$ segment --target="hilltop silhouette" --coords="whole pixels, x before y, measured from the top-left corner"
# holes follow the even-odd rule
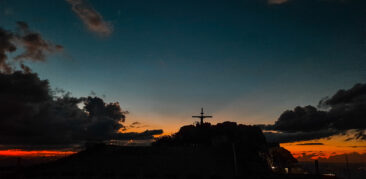
[[[249,148],[260,151],[265,149],[266,145],[266,141],[261,129],[257,127],[244,125],[240,124],[239,125],[234,122],[223,122],[216,125],[211,125],[210,123],[206,123],[194,125],[189,125],[181,127],[179,131],[171,136],[164,136],[156,140],[152,145],[167,145],[172,146],[189,145],[193,144],[211,146],[216,146],[235,143],[240,144],[245,144]]]
[[[288,151],[278,146],[278,144],[271,144],[267,143],[261,129],[255,126],[239,125],[234,122],[225,122],[214,125],[207,123],[194,125],[182,126],[178,132],[171,136],[164,136],[159,138],[150,146],[117,146],[102,144],[93,145],[78,153],[56,161],[25,168],[19,175],[28,178],[102,178],[285,178],[310,178],[303,175],[285,175],[280,173],[285,173],[284,168],[288,168],[294,165],[296,161]],[[274,173],[273,166],[278,170]]]

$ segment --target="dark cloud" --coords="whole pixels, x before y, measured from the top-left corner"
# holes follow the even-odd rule
[[[362,140],[366,140],[366,134],[365,130],[363,131],[358,131],[355,136],[356,139]]]
[[[297,157],[297,160],[300,161],[313,161],[314,159],[312,158],[317,157],[318,157],[318,154],[314,153],[304,153],[306,152],[302,153],[300,157]]]
[[[268,3],[271,4],[282,4],[287,2],[290,0],[268,0]]]
[[[366,130],[356,130],[356,132],[354,132],[354,135],[350,137],[347,138],[346,141],[355,140],[353,139],[362,140],[366,140]]]
[[[323,129],[328,128],[329,122],[330,122],[325,111],[318,111],[315,107],[311,106],[306,106],[304,107],[297,107],[293,110],[288,110],[281,114],[281,115],[277,121],[275,122],[274,129],[275,130],[287,132],[296,132],[300,131],[302,132],[315,131]]]
[[[145,125],[140,122],[136,122],[138,121],[134,122],[127,127],[131,129],[132,128],[139,128],[148,127],[148,125]]]
[[[21,62],[21,68],[27,72],[30,72],[28,67],[25,66],[22,62],[26,60],[37,61],[45,61],[46,55],[56,52],[62,51],[63,47],[60,45],[56,45],[48,41],[44,40],[40,33],[34,32],[30,30],[28,24],[24,22],[17,22],[17,26],[18,26],[17,30],[13,32],[0,28],[0,72],[11,73],[15,69],[9,64],[15,61],[13,61],[8,59],[7,54],[15,52],[19,47],[24,50],[18,54],[13,60]]]
[[[64,48],[60,45],[55,45],[48,41],[44,40],[40,34],[29,30],[29,25],[24,22],[17,22],[19,33],[18,35],[17,33],[17,39],[20,43],[20,45],[24,48],[24,52],[19,55],[15,57],[15,60],[29,59],[35,61],[45,61],[45,58],[46,54],[62,51]]]
[[[351,89],[347,90],[339,90],[335,95],[330,98],[324,98],[324,99],[320,101],[320,106],[328,106],[335,107],[339,105],[349,104],[356,103],[361,103],[365,101],[366,99],[366,84],[355,84]]]
[[[149,127],[149,125],[145,125],[140,122],[134,121],[136,122],[134,122],[129,125],[125,126],[120,130],[125,131],[129,130],[133,129],[132,130],[134,129],[145,128]]]
[[[289,142],[304,141],[308,140],[319,139],[329,137],[335,135],[339,133],[339,131],[330,129],[329,130],[325,130],[306,132],[264,132],[265,137],[268,142],[277,142],[284,143]]]
[[[268,4],[273,5],[278,5],[288,3],[294,1],[302,1],[300,0],[267,0]],[[329,0],[327,1],[339,2],[344,2],[348,0]],[[327,0],[318,0],[321,1],[325,1]],[[305,0],[301,0],[303,1]]]
[[[296,144],[299,145],[325,145],[322,143],[302,143],[300,144]]]
[[[163,133],[163,130],[159,129],[157,130],[147,130],[143,132],[139,133],[136,132],[120,133],[117,135],[117,139],[122,140],[129,140],[133,139],[136,140],[142,140],[153,139],[154,137],[154,135],[159,135]]]
[[[366,148],[366,146],[349,146],[347,147],[356,148]]]
[[[16,50],[16,46],[15,45],[12,41],[14,38],[14,34],[10,32],[5,30],[0,27],[0,70],[5,72],[10,73],[12,70],[7,61],[7,53],[10,53],[15,51]]]
[[[89,4],[84,0],[67,0],[65,1],[72,5],[72,9],[79,17],[90,31],[97,33],[103,36],[108,36],[112,33],[113,29],[111,25],[105,21],[104,20],[102,16]]]
[[[27,66],[23,64],[20,64],[20,66],[24,73],[32,73],[31,67],[30,69],[28,66]]]
[[[333,127],[342,130],[353,129],[357,129],[362,130],[366,129],[366,84],[357,84],[349,90],[339,90],[335,95],[328,99],[324,99],[320,102],[320,106],[326,107],[330,108],[329,113],[329,118],[332,119],[332,123]]]
[[[337,134],[345,134],[350,130],[355,130],[354,136],[348,139],[349,140],[357,139],[358,140],[366,140],[366,136],[365,132],[366,128],[366,84],[356,84],[351,89],[345,90],[340,90],[333,96],[322,99],[319,103],[318,107],[326,110],[322,111],[312,106],[297,107],[293,110],[288,110],[281,114],[281,115],[274,125],[261,126],[263,129],[280,131],[276,133],[267,132],[266,135],[269,140],[276,140],[279,142],[290,142],[295,141],[317,139],[331,136]]]
[[[161,134],[163,130],[158,130],[146,131],[142,133],[132,133],[122,134],[119,132],[125,119],[127,112],[121,109],[119,103],[106,103],[101,98],[95,97],[85,97],[77,98],[71,97],[69,93],[57,96],[51,91],[47,80],[41,80],[35,73],[26,73],[17,71],[11,74],[4,74],[0,73],[0,143],[5,146],[17,148],[65,148],[77,146],[87,142],[99,142],[113,139],[144,139],[151,138],[157,134]],[[82,109],[77,106],[84,106]]]

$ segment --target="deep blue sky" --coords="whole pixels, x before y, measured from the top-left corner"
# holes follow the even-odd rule
[[[152,127],[174,130],[180,125],[192,123],[191,115],[198,113],[201,106],[214,116],[213,122],[229,120],[245,123],[273,123],[284,110],[300,105],[316,105],[320,98],[334,94],[338,89],[350,88],[356,83],[366,81],[365,39],[366,35],[366,2],[359,0],[295,0],[279,5],[270,5],[264,0],[205,1],[189,0],[180,1],[170,0],[161,1],[123,0],[89,0],[90,5],[103,16],[104,20],[112,24],[113,33],[105,38],[90,32],[72,10],[70,4],[62,0],[0,0],[0,26],[7,29],[14,29],[17,21],[24,21],[50,41],[64,46],[64,53],[50,56],[46,63],[27,63],[44,79],[49,79],[52,88],[62,88],[70,92],[75,96],[87,96],[93,91],[98,95],[106,95],[106,101],[119,101],[122,107],[132,112],[127,118],[128,122],[140,121]]]

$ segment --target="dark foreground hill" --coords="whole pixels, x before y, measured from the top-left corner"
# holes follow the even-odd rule
[[[91,147],[74,155],[49,163],[27,168],[21,172],[21,176],[27,178],[188,178],[254,178],[315,178],[308,175],[296,175],[274,174],[271,168],[274,164],[287,165],[288,161],[282,161],[282,155],[276,155],[268,150],[269,146],[266,142],[264,137],[260,129],[252,126],[238,125],[235,123],[227,122],[211,126],[210,124],[194,126],[183,126],[179,132],[172,136],[159,138],[152,146],[146,147],[127,147],[106,145],[102,144]],[[278,156],[272,160],[271,156]],[[292,156],[287,160],[293,160]]]
[[[45,176],[86,176],[84,177],[98,176],[104,178],[112,177],[133,178],[199,178],[206,177],[213,178],[233,177],[235,172],[232,147],[168,147],[164,146],[144,147],[130,147],[108,146],[97,146],[56,162],[29,168],[26,173],[28,177]],[[270,173],[264,164],[254,156],[248,156],[247,167],[243,162],[240,167],[246,167],[247,172],[255,174]]]

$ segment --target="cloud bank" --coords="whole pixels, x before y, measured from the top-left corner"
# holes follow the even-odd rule
[[[281,115],[274,125],[260,126],[264,129],[277,131],[279,132],[266,132],[265,134],[268,140],[278,142],[290,142],[306,140],[318,139],[332,136],[338,134],[345,134],[350,130],[356,131],[353,137],[352,137],[347,140],[366,140],[366,84],[356,84],[351,89],[345,90],[340,90],[333,96],[322,99],[319,103],[318,108],[313,106],[297,107],[293,110],[288,110],[282,113]]]
[[[49,84],[47,80],[40,80],[36,74],[30,73],[15,72],[11,74],[0,74],[0,132],[0,143],[3,145],[25,148],[30,147],[40,147],[44,146],[52,148],[62,148],[80,144],[87,141],[101,141],[110,139],[112,135],[116,134],[123,125],[121,124],[125,119],[126,112],[121,109],[118,103],[106,103],[101,99],[97,97],[74,98],[67,95],[59,97],[53,96],[49,88]],[[81,103],[85,105],[81,110],[77,105]]]
[[[89,4],[84,0],[65,0],[70,4],[71,4],[73,12],[80,18],[88,29],[93,32],[103,36],[109,36],[112,32],[113,30],[112,25],[105,21],[101,15]]]
[[[38,75],[33,73],[25,73],[17,71],[11,74],[6,74],[0,73],[0,143],[9,148],[20,148],[24,149],[31,148],[52,148],[57,149],[78,146],[88,142],[98,142],[107,141],[113,139],[121,140],[140,139],[154,139],[153,135],[161,134],[163,130],[150,130],[140,133],[119,133],[123,126],[127,112],[121,109],[119,102],[107,103],[98,97],[82,97],[78,98],[72,97],[67,93],[61,95],[55,96],[53,91],[50,90],[48,81],[39,79]],[[85,107],[80,109],[80,104]]]

